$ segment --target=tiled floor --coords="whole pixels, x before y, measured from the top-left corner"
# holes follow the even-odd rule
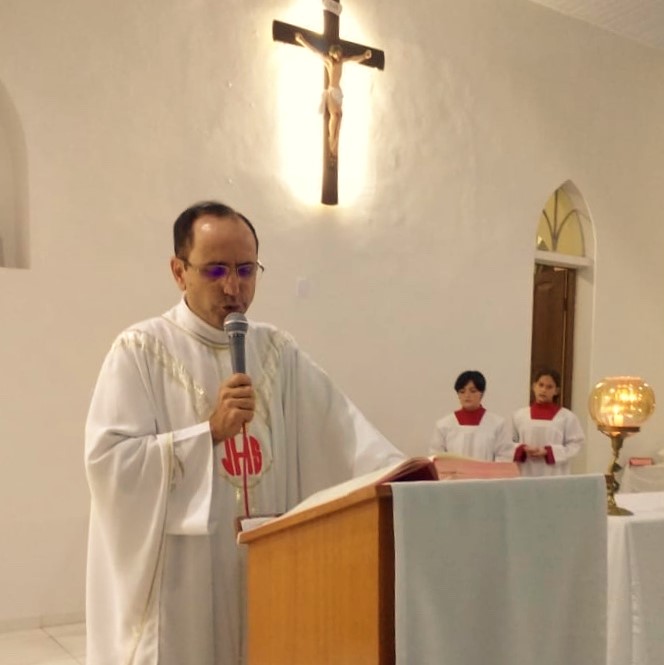
[[[0,633],[0,665],[83,665],[85,661],[85,624],[73,624],[12,632]]]

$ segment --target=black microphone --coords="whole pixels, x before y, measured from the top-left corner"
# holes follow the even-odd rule
[[[248,328],[248,321],[244,314],[237,312],[232,312],[226,316],[223,326],[228,336],[230,349],[231,361],[233,373],[246,373],[245,352],[245,338]]]

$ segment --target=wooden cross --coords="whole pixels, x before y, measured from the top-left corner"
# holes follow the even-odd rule
[[[273,40],[308,48],[319,53],[326,63],[324,78],[324,88],[327,102],[324,106],[324,145],[323,178],[321,200],[323,204],[334,205],[338,204],[338,134],[341,115],[341,102],[340,89],[336,86],[334,90],[330,87],[329,65],[337,66],[338,70],[333,71],[333,76],[340,76],[343,62],[350,61],[384,70],[385,52],[356,43],[340,40],[339,35],[339,17],[341,6],[339,0],[323,0],[324,10],[324,33],[320,34],[289,24],[273,20]],[[330,99],[329,95],[340,95]],[[330,107],[334,111],[331,118]],[[336,50],[337,56],[332,57]]]

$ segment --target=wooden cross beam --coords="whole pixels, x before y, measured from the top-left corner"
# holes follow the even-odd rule
[[[344,62],[352,62],[384,70],[385,55],[383,51],[352,42],[339,39],[339,15],[342,7],[337,0],[323,0],[324,10],[324,33],[320,34],[289,24],[273,20],[273,40],[304,47],[318,54],[322,59],[325,66],[324,81],[325,98],[324,113],[324,145],[323,178],[321,200],[322,204],[333,205],[338,204],[338,141],[341,118],[342,93],[339,85]]]

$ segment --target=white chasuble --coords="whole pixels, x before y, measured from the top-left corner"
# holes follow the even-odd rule
[[[246,447],[242,434],[213,446],[208,422],[222,381],[232,373],[226,335],[195,317],[183,301],[164,315],[133,326],[118,336],[103,364],[93,397],[86,427],[86,469],[92,497],[87,572],[87,665],[237,665],[243,662],[243,626],[244,582],[242,549],[235,542],[235,517],[244,514],[243,485],[247,487],[251,514],[283,513],[312,493],[404,458],[370,423],[290,337],[271,326],[251,322],[246,338],[247,373],[252,377],[257,399],[254,419],[248,424]]]

